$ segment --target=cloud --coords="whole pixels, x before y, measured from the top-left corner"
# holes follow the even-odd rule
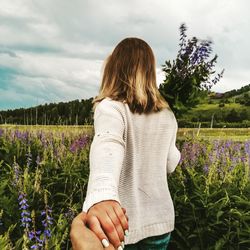
[[[38,103],[64,101],[75,99],[89,98],[97,95],[101,79],[101,68],[104,60],[119,42],[126,37],[138,37],[144,39],[153,49],[157,64],[157,80],[158,86],[164,79],[164,75],[161,71],[161,66],[167,60],[174,60],[178,51],[179,35],[179,27],[182,22],[186,23],[188,28],[187,33],[188,37],[196,36],[202,39],[211,39],[213,43],[213,53],[218,54],[217,73],[225,68],[224,78],[213,89],[217,91],[226,91],[249,83],[249,74],[250,54],[248,53],[249,27],[250,18],[248,11],[250,4],[247,0],[241,0],[236,3],[232,0],[210,1],[152,0],[119,1],[111,0],[104,1],[90,0],[78,0],[70,1],[64,0],[44,1],[20,0],[1,0],[0,12],[0,109],[35,105]]]

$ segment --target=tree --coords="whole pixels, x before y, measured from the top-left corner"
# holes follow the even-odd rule
[[[171,64],[170,60],[165,62],[162,69],[165,73],[165,81],[159,85],[159,90],[177,116],[181,116],[184,112],[197,105],[202,95],[207,94],[211,87],[217,83],[223,75],[224,69],[211,80],[211,78],[215,73],[214,68],[217,58],[216,54],[210,61],[209,58],[212,51],[211,46],[212,42],[207,40],[198,40],[195,36],[191,39],[186,40],[186,25],[182,24],[180,27],[180,48],[178,52],[177,57]]]
[[[241,119],[236,110],[234,108],[232,109],[231,109],[229,113],[227,115],[226,120],[229,122],[239,122]]]

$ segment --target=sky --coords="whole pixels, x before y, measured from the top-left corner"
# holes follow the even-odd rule
[[[153,49],[157,65],[156,69],[158,86],[164,79],[164,75],[161,69],[166,60],[175,60],[179,47],[179,28],[182,23],[186,23],[188,39],[194,36],[200,39],[208,39],[212,41],[213,55],[218,54],[217,64],[215,68],[218,73],[225,68],[224,77],[211,89],[218,92],[222,92],[241,87],[250,83],[250,56],[249,49],[250,27],[250,1],[246,0],[122,0],[108,0],[104,1],[90,0],[18,0],[0,0],[0,110],[19,108],[26,108],[40,104],[64,102],[79,99],[87,99],[97,95],[100,87],[103,62],[121,40],[127,37],[137,37],[146,41]]]

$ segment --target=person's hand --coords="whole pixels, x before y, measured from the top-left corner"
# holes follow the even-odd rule
[[[72,222],[71,226],[70,235],[73,250],[104,250],[103,246],[101,242],[96,235],[96,234],[86,227],[86,215],[88,215],[84,212],[82,212],[76,216]],[[105,250],[115,250],[115,248],[110,244],[108,248],[105,248]]]
[[[121,250],[124,248],[124,233],[127,234],[129,229],[128,224],[128,218],[126,214],[126,210],[120,206],[118,202],[114,200],[105,200],[95,204],[88,210],[87,215],[86,222],[88,226],[96,235],[101,241],[104,247],[106,247],[109,245],[109,241],[116,249]]]

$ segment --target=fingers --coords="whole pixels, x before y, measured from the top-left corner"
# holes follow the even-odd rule
[[[114,204],[113,209],[119,220],[123,230],[122,234],[123,232],[123,234],[128,231],[129,228],[128,221],[127,217],[123,211],[124,210],[120,207],[122,206],[116,205],[115,206]]]
[[[112,245],[119,250],[123,249],[124,245],[124,232],[126,236],[129,228],[128,223],[128,217],[126,214],[126,209],[121,207],[121,205],[117,202],[112,200],[108,200],[97,203],[90,208],[87,214],[87,218],[86,222],[89,227],[91,231],[93,231],[103,244],[104,247],[108,247],[108,245]]]
[[[99,219],[95,216],[90,216],[87,218],[87,222],[89,226],[89,227],[96,235],[100,240],[105,248],[107,247],[111,247],[111,243],[115,248],[116,249],[121,249],[123,248],[118,248],[122,245],[119,239],[119,236],[114,225],[112,221],[108,215],[102,214],[102,219],[100,222]],[[105,234],[104,232],[105,230]]]
[[[128,223],[129,219],[126,213],[126,209],[122,207],[122,209],[127,220]]]
[[[87,219],[87,223],[89,227],[97,236],[101,241],[104,247],[108,247],[110,245],[107,237],[103,231],[99,221],[97,217],[95,216],[89,216]]]
[[[86,213],[81,213],[76,216],[72,222],[71,227],[70,233],[70,237],[72,245],[73,250],[81,250],[85,249],[94,250],[101,250],[104,248],[103,247],[97,236],[96,236],[94,232],[93,232],[85,226],[86,220]],[[113,248],[109,248],[110,250]]]
[[[108,210],[107,213],[111,220],[113,224],[118,235],[119,239],[121,243],[124,242],[124,231],[119,218],[117,216],[113,208],[110,212]]]
[[[112,215],[106,214],[106,217],[103,216],[101,221],[101,225],[107,236],[112,245],[117,249],[123,249],[120,247],[124,242],[124,235],[122,236],[120,241],[120,235],[124,233],[121,232],[123,231],[120,225],[120,230],[119,227],[119,219],[118,219],[115,217],[114,216],[115,213],[113,211]],[[110,217],[111,215],[112,219]],[[112,220],[113,218],[114,222]]]

